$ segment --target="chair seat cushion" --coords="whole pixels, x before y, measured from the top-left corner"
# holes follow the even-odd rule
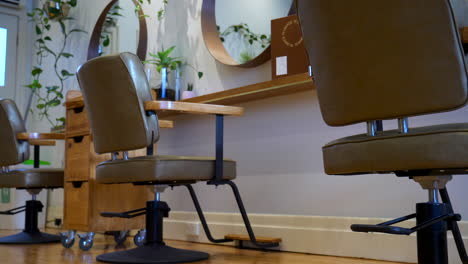
[[[0,174],[0,187],[5,188],[18,188],[22,189],[45,188],[62,188],[64,184],[64,171],[61,169],[26,169],[24,170],[14,170],[10,172]]]
[[[165,183],[191,181],[207,181],[212,179],[215,175],[215,158],[207,157],[175,156],[146,156],[144,157],[138,157],[127,160],[117,160],[104,162],[98,165],[96,169],[96,181],[99,183],[111,184],[120,183]],[[231,160],[224,160],[223,177],[232,181],[236,176],[236,162]]]
[[[397,171],[439,169],[468,169],[468,122],[459,124],[452,124],[413,128],[406,134],[400,134],[398,130],[384,131],[373,137],[362,134],[339,139],[328,144],[323,147],[324,166],[326,174],[339,175],[392,172]]]

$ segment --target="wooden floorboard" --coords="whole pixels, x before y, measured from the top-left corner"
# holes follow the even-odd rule
[[[253,250],[243,250],[227,246],[212,245],[175,241],[167,241],[168,245],[179,248],[203,251],[210,254],[210,259],[202,262],[196,262],[199,264],[298,264],[390,264],[395,263],[391,262],[322,256],[317,256],[305,254],[278,252],[268,252]],[[0,262],[12,264],[40,264],[85,263],[85,264],[98,263],[95,259],[97,255],[118,250],[124,250],[134,247],[131,238],[128,239],[124,246],[116,249],[115,244],[111,236],[96,235],[95,239],[94,246],[90,251],[86,252],[79,250],[77,240],[71,249],[64,249],[61,244],[29,245],[25,246],[13,245],[0,245]],[[3,236],[16,233],[11,231],[0,231],[0,236]],[[49,229],[48,233],[59,233],[54,229]]]

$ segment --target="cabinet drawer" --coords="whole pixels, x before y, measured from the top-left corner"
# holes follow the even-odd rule
[[[88,181],[90,176],[90,169],[91,142],[90,136],[77,136],[79,137],[67,138],[66,141],[66,151],[65,174],[65,181],[69,182],[74,181]]]
[[[89,182],[82,182],[79,187],[74,187],[73,183],[69,182],[66,182],[64,188],[65,199],[64,204],[64,224],[68,227],[74,229],[73,227],[84,227],[88,226],[89,222],[90,198],[90,189]]]
[[[83,106],[80,108],[68,109],[67,111],[66,126],[66,131],[67,137],[86,135],[90,134],[90,126],[88,120],[87,113]]]

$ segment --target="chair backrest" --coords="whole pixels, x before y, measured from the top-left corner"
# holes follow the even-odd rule
[[[142,63],[136,55],[129,53],[121,53],[121,54],[105,56],[93,59],[80,66],[77,73],[78,80],[84,97],[85,107],[88,113],[96,153],[105,153],[132,150],[146,147],[156,143],[159,138],[159,127],[157,115],[153,113],[146,113],[144,109],[144,102],[152,100],[149,84]]]
[[[26,141],[18,141],[16,135],[19,133],[26,132],[26,130],[23,119],[14,101],[7,99],[0,99],[0,166],[8,166],[17,164],[29,159],[29,143]]]
[[[393,119],[452,110],[464,106],[467,101],[467,72],[463,50],[453,13],[449,0],[354,0],[350,1],[334,0],[297,0],[299,16],[305,42],[316,83],[322,115],[326,123],[333,126],[341,126],[365,121]]]

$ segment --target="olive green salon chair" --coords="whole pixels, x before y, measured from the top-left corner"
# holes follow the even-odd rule
[[[1,215],[14,215],[20,213],[25,212],[25,228],[21,233],[14,235],[0,238],[0,244],[34,244],[54,242],[60,242],[60,236],[43,233],[38,229],[38,213],[42,212],[43,204],[35,197],[43,189],[48,189],[63,188],[64,180],[64,173],[62,169],[39,169],[39,147],[41,143],[37,141],[33,142],[35,151],[34,159],[35,169],[10,169],[10,166],[16,165],[21,163],[28,159],[30,150],[29,138],[39,138],[42,136],[52,139],[60,139],[59,135],[49,134],[26,133],[24,122],[18,110],[16,105],[12,100],[0,98],[0,188],[10,188],[23,189],[29,192],[32,196],[32,200],[27,201],[26,205],[6,211],[0,212]]]
[[[467,82],[467,70],[461,41],[449,0],[357,0],[349,1],[327,0],[297,0],[297,5],[305,43],[316,82],[319,102],[324,121],[331,126],[343,126],[359,123],[367,123],[367,133],[340,138],[323,146],[324,171],[331,175],[394,174],[399,177],[407,177],[419,183],[429,194],[429,202],[417,204],[415,214],[376,225],[352,225],[352,230],[358,232],[371,232],[404,235],[417,234],[418,264],[449,264],[447,249],[447,231],[451,229],[463,263],[468,263],[468,259],[457,223],[461,218],[453,209],[446,186],[454,174],[468,174],[468,123],[439,125],[423,127],[408,127],[408,117],[455,110],[466,105],[468,99]],[[381,120],[397,119],[399,129],[384,131]],[[403,228],[394,225],[415,217],[417,225],[413,228]]]
[[[160,201],[160,193],[167,187],[186,186],[190,194],[208,239],[215,243],[233,242],[228,239],[213,239],[192,184],[203,181],[211,185],[229,185],[233,191],[251,240],[255,244],[261,247],[276,247],[277,243],[266,244],[257,243],[237,187],[232,180],[236,178],[236,161],[223,159],[223,115],[216,114],[216,158],[189,157],[183,156],[160,156],[153,153],[153,144],[159,140],[158,118],[155,111],[144,111],[144,103],[152,100],[149,86],[142,63],[136,55],[129,53],[122,53],[97,58],[87,62],[78,69],[77,75],[88,112],[96,153],[112,153],[113,158],[98,165],[96,169],[96,182],[103,184],[115,184],[132,183],[138,185],[149,185],[155,192],[155,200],[147,202],[146,207],[123,213],[101,213],[105,217],[121,217],[128,218],[146,215],[146,234],[143,245],[134,249],[100,255],[96,260],[111,263],[183,263],[203,260],[209,257],[208,253],[173,248],[166,245],[163,240],[163,218],[168,216],[170,209],[166,202]],[[147,156],[129,158],[126,151],[147,148]],[[122,159],[116,154],[123,151]]]

